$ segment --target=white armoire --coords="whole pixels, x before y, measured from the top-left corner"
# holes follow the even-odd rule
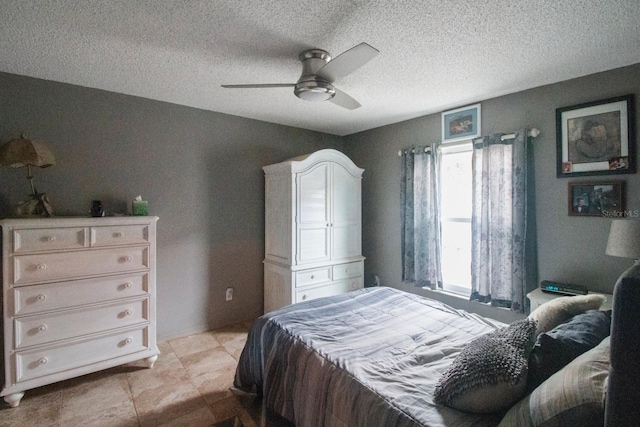
[[[359,168],[344,154],[332,149],[324,149],[308,155],[302,156],[280,163],[263,167],[265,174],[265,247],[264,274],[264,311],[269,312],[289,304],[352,291],[363,287],[364,259],[361,252],[361,180],[363,169]]]

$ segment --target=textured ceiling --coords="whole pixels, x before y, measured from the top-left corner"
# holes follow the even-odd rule
[[[247,1],[231,0],[0,0],[0,71],[91,87],[339,135],[345,135],[460,106],[509,93],[640,62],[640,0],[432,0],[428,1],[260,0]],[[302,69],[296,56],[307,48],[322,48],[335,56],[363,41],[379,49],[379,56],[335,85],[358,100],[363,106],[350,112],[331,103],[310,103],[294,97],[292,88],[262,89],[223,89],[220,84],[296,82]]]

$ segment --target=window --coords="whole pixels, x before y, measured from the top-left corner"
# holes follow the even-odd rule
[[[441,237],[442,247],[441,262],[443,289],[447,291],[463,295],[467,298],[471,293],[471,226],[472,204],[472,141],[466,141],[462,143],[450,144],[444,144],[440,147],[441,153],[440,171],[441,201]]]

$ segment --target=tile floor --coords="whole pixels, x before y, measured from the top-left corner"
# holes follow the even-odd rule
[[[179,338],[158,343],[161,353],[153,369],[147,369],[143,362],[136,362],[27,391],[19,406],[11,409],[3,400],[0,407],[0,426],[65,426],[105,426],[109,427],[158,426],[168,427],[181,426],[197,427],[208,426],[236,416],[245,427],[264,426],[291,426],[287,422],[262,408],[259,401],[251,397],[233,395],[229,389],[232,384],[237,362],[245,342],[250,323],[231,326],[223,329]]]

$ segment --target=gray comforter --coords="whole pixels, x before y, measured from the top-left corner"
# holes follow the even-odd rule
[[[293,422],[299,427],[316,426],[493,426],[500,422],[500,417],[468,414],[432,403],[433,390],[438,379],[455,357],[470,340],[504,325],[448,306],[439,302],[390,288],[366,288],[347,294],[314,300],[289,306],[262,316],[253,325],[240,359],[235,378],[235,387],[244,391],[262,393],[267,406]]]

